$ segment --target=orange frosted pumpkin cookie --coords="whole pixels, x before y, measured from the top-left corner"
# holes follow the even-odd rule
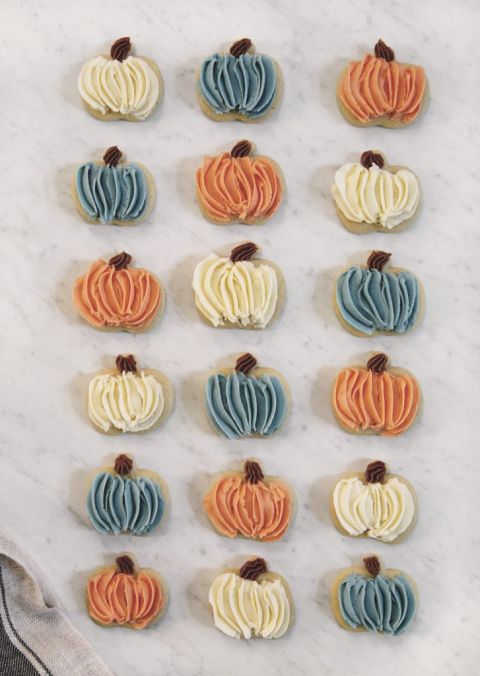
[[[242,140],[235,144],[231,151],[214,157],[204,157],[203,166],[196,171],[196,182],[197,198],[203,215],[210,221],[217,224],[225,224],[237,222],[248,224],[260,224],[271,218],[278,208],[282,200],[284,189],[283,179],[280,169],[276,163],[268,157],[260,155],[253,155],[253,144],[247,140]]]
[[[166,609],[168,601],[168,590],[165,582],[156,571],[141,568],[137,569],[131,557],[123,554],[116,559],[116,565],[101,568],[90,575],[86,590],[86,600],[88,613],[95,622],[103,626],[110,627],[119,625],[139,630],[148,627],[162,616]]]
[[[204,508],[211,523],[219,533],[231,538],[240,536],[265,542],[273,542],[283,538],[293,519],[295,511],[295,499],[292,489],[283,479],[264,475],[259,463],[248,459],[244,464],[243,472],[223,472],[216,480],[204,499]]]
[[[397,62],[393,50],[380,39],[375,46],[374,55],[366,54],[361,61],[351,62],[341,75],[337,87],[337,99],[340,110],[346,119],[351,123],[358,126],[371,126],[375,125],[394,128],[405,126],[413,122],[425,108],[427,99],[427,80],[424,69],[420,66]]]
[[[86,274],[76,280],[73,292],[74,305],[85,320],[93,327],[102,330],[124,330],[130,332],[139,332],[148,329],[163,310],[165,302],[165,294],[160,281],[155,275],[145,269],[128,267],[133,257],[123,252],[112,257],[108,262],[100,258],[93,262]]]

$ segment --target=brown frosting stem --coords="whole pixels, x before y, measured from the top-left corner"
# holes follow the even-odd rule
[[[239,576],[244,579],[252,580],[256,580],[259,576],[267,571],[267,565],[264,559],[260,558],[255,558],[257,559],[250,560],[244,563],[239,572]]]
[[[125,252],[122,252],[110,258],[108,262],[109,266],[113,267],[117,270],[126,269],[130,263],[132,259],[131,255]]]
[[[384,165],[384,159],[380,153],[376,153],[372,150],[369,150],[362,153],[360,160],[361,165],[368,169],[373,165],[371,164],[375,164],[381,169]]]
[[[244,464],[244,474],[246,482],[252,484],[256,484],[260,482],[264,479],[264,475],[260,466],[256,461],[247,460]]]
[[[240,372],[246,374],[253,369],[257,365],[257,361],[253,355],[249,353],[245,353],[237,359],[235,367],[235,371]]]
[[[230,48],[230,53],[236,58],[240,57],[241,55],[246,54],[252,45],[252,41],[247,38],[243,38],[235,42],[234,42]]]
[[[230,153],[231,157],[236,158],[240,158],[248,156],[252,151],[253,146],[251,142],[245,139],[236,143],[233,147]]]
[[[387,46],[383,40],[379,39],[374,48],[375,57],[384,59],[388,62],[394,61],[395,57],[394,52],[389,46]]]
[[[376,576],[380,574],[381,567],[379,559],[375,556],[374,556],[364,558],[364,563],[367,570],[372,576]]]
[[[133,467],[133,462],[131,458],[124,454],[120,454],[120,455],[116,457],[114,467],[115,472],[120,476],[124,476],[128,475],[131,471]]]
[[[125,371],[130,372],[136,372],[137,368],[136,361],[133,355],[118,355],[116,359],[116,366],[119,372],[122,373]]]
[[[112,59],[120,61],[124,61],[127,57],[129,53],[131,48],[131,44],[130,37],[123,37],[118,39],[113,43],[111,47],[110,54]]]
[[[381,353],[377,353],[368,360],[367,365],[367,369],[377,373],[381,373],[387,370],[388,358],[387,354]]]
[[[231,260],[235,263],[241,261],[247,261],[251,259],[255,254],[258,250],[257,245],[251,242],[246,242],[248,243],[241,244],[233,248],[230,255]]]
[[[386,464],[382,461],[373,461],[367,465],[365,472],[365,479],[367,483],[383,483],[385,478],[386,470]]]
[[[367,261],[367,265],[369,269],[374,269],[380,271],[382,271],[385,265],[389,260],[392,254],[387,252],[379,251],[372,251]]]
[[[124,574],[131,575],[135,572],[135,566],[133,561],[128,555],[124,555],[116,558],[117,571]]]
[[[105,152],[103,156],[104,163],[109,167],[115,167],[122,158],[122,153],[117,146],[110,146]]]

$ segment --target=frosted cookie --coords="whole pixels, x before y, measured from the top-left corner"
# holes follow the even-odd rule
[[[341,75],[337,87],[337,101],[341,112],[350,123],[359,126],[371,126],[375,125],[392,128],[405,126],[411,123],[419,116],[426,106],[427,100],[427,81],[424,69],[420,66],[396,62],[393,50],[380,39],[374,47],[374,56],[366,54],[361,61],[351,62]]]
[[[253,144],[247,140],[242,140],[235,144],[230,153],[223,153],[215,157],[204,157],[203,166],[196,171],[196,183],[197,199],[203,214],[208,220],[216,224],[226,224],[238,222],[246,224],[261,224],[272,217],[277,210],[282,200],[284,189],[283,177],[279,166],[272,160],[265,156],[253,154]]]
[[[208,378],[205,390],[205,406],[208,417],[215,430],[221,435],[231,439],[247,437],[269,438],[277,432],[285,421],[290,407],[291,397],[289,388],[285,379],[278,371],[268,368],[258,368],[256,359],[248,352],[238,358],[234,369],[222,369],[214,373]]]
[[[283,479],[264,475],[259,463],[248,459],[244,464],[243,472],[227,472],[219,475],[204,499],[204,507],[207,515],[215,530],[226,537],[233,538],[239,536],[264,542],[273,542],[282,539],[290,526],[295,512],[295,501],[293,490]]]
[[[332,407],[336,420],[343,429],[354,434],[378,434],[386,436],[396,436],[408,430],[415,421],[419,413],[421,401],[421,392],[418,382],[410,372],[404,369],[388,367],[388,356],[382,353],[376,353],[368,360],[366,368],[360,366],[343,368],[335,379],[332,394]]]
[[[215,53],[202,63],[197,76],[197,94],[201,109],[207,116],[216,121],[238,120],[244,122],[254,122],[263,119],[274,111],[280,101],[283,89],[283,81],[279,66],[271,57],[257,54],[250,39],[244,38],[235,42],[228,53]]]
[[[412,171],[404,167],[386,165],[385,158],[380,152],[370,150],[361,154],[360,162],[348,163],[336,171],[332,192],[338,216],[345,227],[352,232],[359,234],[374,231],[390,233],[404,230],[414,219],[418,209],[420,198],[420,189],[418,179]]]
[[[156,571],[148,569],[136,569],[134,562],[129,555],[121,555],[116,560],[116,565],[101,568],[91,574],[88,580],[86,592],[86,602],[89,615],[97,624],[107,627],[120,626],[140,630],[149,626],[163,615],[166,609],[168,601],[168,590],[165,582]]]
[[[416,276],[404,269],[392,268],[388,271],[382,271],[391,256],[389,252],[373,251],[368,258],[366,266],[356,265],[349,267],[340,275],[335,284],[334,307],[341,324],[350,332],[361,337],[380,334],[391,335],[401,335],[412,329],[422,318],[424,306],[424,294],[422,285]]]
[[[86,61],[82,67],[78,79],[78,90],[88,112],[99,120],[113,120],[122,119],[132,121],[141,121],[150,116],[163,96],[163,83],[160,71],[155,62],[148,57],[130,56],[131,44],[129,36],[118,39],[112,44],[109,55],[97,56]]]
[[[127,163],[117,146],[112,146],[106,150],[103,156],[103,162],[90,161],[79,166],[75,173],[72,183],[72,193],[75,205],[83,219],[90,223],[94,223],[118,225],[135,225],[146,219],[153,207],[155,196],[155,187],[153,177],[146,167],[138,163]]]
[[[147,330],[163,312],[165,301],[165,294],[159,279],[148,270],[129,267],[132,258],[129,254],[122,252],[112,257],[108,262],[102,259],[94,261],[85,275],[76,279],[73,292],[74,305],[82,317],[93,327],[102,330],[122,330],[135,333]]]
[[[125,534],[141,536],[150,534],[159,526],[164,518],[170,503],[168,488],[164,480],[153,471],[134,469],[131,457],[121,453],[115,460],[114,467],[106,466],[96,470],[92,476],[89,487],[86,503],[87,514],[91,524],[96,531],[102,534],[113,535]]]
[[[89,383],[88,390],[88,414],[92,423],[98,431],[108,434],[141,433],[153,430],[165,421],[172,412],[174,403],[174,391],[170,380],[161,372],[151,369],[142,369],[138,372],[136,361],[133,355],[118,355],[116,359],[116,369],[103,370],[95,375]]]
[[[387,543],[393,543],[405,539],[413,529],[417,520],[418,504],[413,486],[403,477],[386,473],[386,464],[381,461],[375,461],[368,464],[364,473],[350,473],[337,482],[333,490],[330,501],[330,511],[333,523],[341,534],[356,537],[366,537]]]
[[[285,284],[283,275],[278,267],[269,261],[253,258],[258,251],[258,246],[250,241],[232,248],[229,258],[212,254],[198,263],[195,269],[192,283],[196,306],[202,318],[215,327],[225,328],[264,329],[279,315],[285,299]]]
[[[228,636],[238,639],[249,639],[253,638],[276,639],[284,635],[293,622],[294,616],[293,599],[286,580],[278,574],[268,571],[265,560],[260,558],[246,561],[240,569],[227,569],[216,577],[209,590],[209,602],[212,608],[215,626]]]
[[[361,632],[368,631],[396,636],[401,634],[408,628],[415,617],[418,605],[418,592],[415,582],[405,572],[393,569],[383,569],[377,556],[371,556],[364,559],[364,567],[350,567],[343,570],[334,582],[331,593],[331,604],[336,619],[340,626],[348,631]]]

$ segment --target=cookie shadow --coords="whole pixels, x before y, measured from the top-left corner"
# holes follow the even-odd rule
[[[333,326],[338,323],[333,306],[333,291],[336,278],[344,268],[338,266],[334,268],[327,268],[319,271],[315,283],[313,295],[313,302],[314,310],[317,315],[324,322],[325,326]]]
[[[203,502],[205,495],[212,486],[214,475],[206,472],[197,472],[188,484],[188,498],[191,509],[195,517],[196,524],[210,531],[211,532],[213,527],[210,523],[204,509]]]
[[[185,592],[190,613],[194,620],[202,625],[212,627],[213,621],[209,607],[208,600],[208,595],[209,589],[217,571],[210,569],[204,568],[197,570],[190,582],[187,586]]]
[[[311,408],[315,415],[332,426],[336,423],[333,414],[331,404],[331,393],[333,384],[338,371],[335,367],[326,366],[318,369],[311,391]]]
[[[210,436],[213,432],[206,415],[204,401],[204,388],[209,374],[205,371],[191,372],[184,377],[181,381],[180,388],[183,405],[187,413],[187,419],[193,421],[197,427]]]
[[[336,215],[333,198],[331,190],[334,180],[335,173],[338,168],[332,165],[325,165],[317,168],[310,179],[309,186],[313,203],[317,203],[320,211],[325,216],[341,225]]]
[[[323,110],[327,112],[329,116],[336,121],[342,116],[338,108],[336,97],[337,83],[342,72],[347,65],[346,59],[336,59],[322,66],[319,72],[319,82],[320,100]]]
[[[177,165],[176,180],[176,188],[182,202],[193,216],[203,219],[204,218],[197,203],[196,197],[195,182],[196,171],[201,165],[201,158],[184,158],[179,161]]]
[[[198,258],[194,256],[187,256],[180,261],[174,268],[169,279],[169,288],[175,310],[181,315],[181,319],[188,321],[190,323],[196,323],[198,319],[198,314],[195,307],[194,296],[192,288],[192,280],[195,267],[198,262]]]
[[[176,68],[174,73],[175,89],[177,95],[189,109],[196,109],[198,106],[196,94],[197,89],[196,84],[196,72],[202,60],[201,55],[198,58],[190,59]]]
[[[88,480],[90,473],[88,470],[80,469],[76,469],[71,472],[69,484],[68,497],[68,509],[74,516],[82,527],[88,527],[89,524],[86,513],[86,501],[88,493]]]

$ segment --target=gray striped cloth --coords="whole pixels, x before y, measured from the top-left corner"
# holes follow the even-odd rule
[[[111,672],[78,631],[71,624],[45,577],[28,555],[26,555],[10,537],[0,533],[0,676],[113,676]]]

